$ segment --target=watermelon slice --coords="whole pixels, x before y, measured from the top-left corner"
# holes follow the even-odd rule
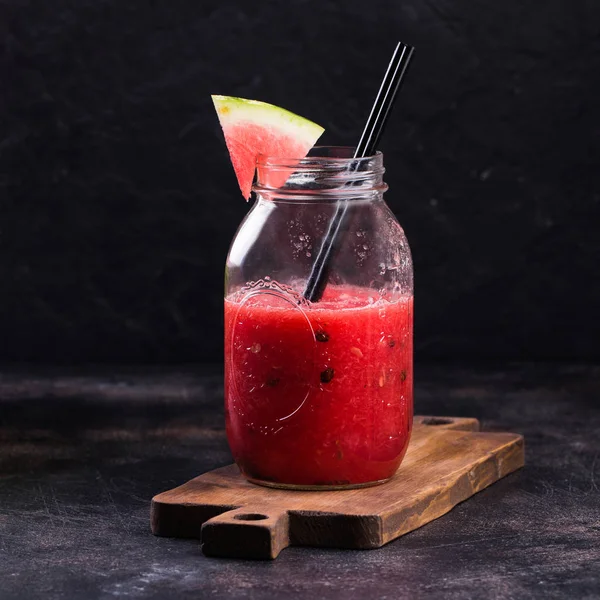
[[[258,154],[262,154],[274,158],[304,158],[324,131],[319,125],[279,107],[258,101],[225,96],[213,95],[212,97],[225,138],[226,143],[242,194],[247,201],[250,197]],[[284,185],[289,176],[289,172],[282,172],[269,180],[269,185],[280,187]]]

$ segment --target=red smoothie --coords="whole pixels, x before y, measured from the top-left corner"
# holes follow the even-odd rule
[[[412,427],[413,401],[413,298],[406,296],[391,302],[376,297],[371,289],[329,285],[321,302],[310,305],[278,289],[257,289],[255,293],[235,294],[225,299],[225,391],[227,435],[233,455],[243,474],[251,480],[295,486],[351,486],[386,480],[394,474],[406,451]]]

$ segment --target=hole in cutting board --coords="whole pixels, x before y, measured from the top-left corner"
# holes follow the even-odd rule
[[[256,521],[269,519],[267,515],[256,513],[246,513],[242,514],[234,515],[234,519],[244,521]]]
[[[438,425],[445,425],[452,424],[454,419],[446,418],[429,417],[422,420],[422,424],[425,425],[437,426]]]

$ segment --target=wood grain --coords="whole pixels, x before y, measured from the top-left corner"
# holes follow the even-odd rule
[[[477,419],[438,417],[415,417],[415,425],[407,454],[399,470],[389,482],[375,487],[341,491],[305,492],[264,488],[243,480],[235,464],[203,474],[176,488],[154,496],[151,508],[151,524],[153,533],[160,536],[201,538],[205,555],[263,559],[274,558],[288,545],[346,548],[376,548],[445,514],[457,504],[522,466],[524,462],[524,441],[521,435],[510,433],[480,432]]]

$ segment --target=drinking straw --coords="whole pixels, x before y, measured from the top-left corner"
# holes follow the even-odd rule
[[[353,158],[361,158],[372,155],[375,151],[394,103],[398,91],[401,85],[413,54],[414,48],[399,41],[396,47],[391,59],[356,149]],[[343,200],[338,202],[326,234],[314,263],[303,294],[306,299],[312,302],[320,301],[328,280],[332,260],[342,241],[341,229],[346,219],[348,211],[348,200]]]

